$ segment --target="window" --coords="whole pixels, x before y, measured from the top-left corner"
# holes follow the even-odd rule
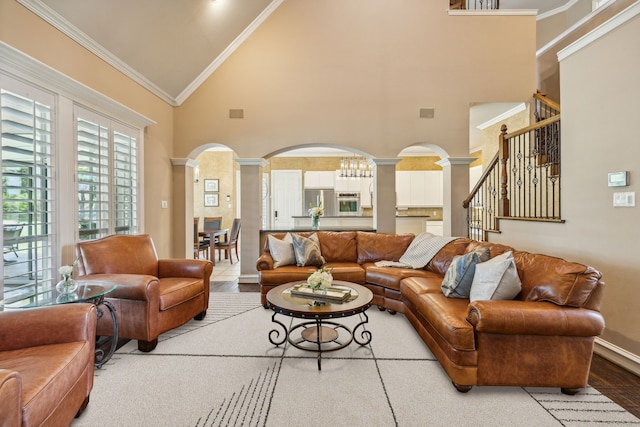
[[[137,130],[128,128],[101,116],[78,107],[76,115],[77,133],[78,228],[80,240],[88,240],[102,237],[112,234],[132,234],[137,232],[137,184]]]
[[[0,121],[2,173],[3,272],[4,298],[18,298],[28,295],[33,295],[51,287],[57,274],[53,267],[56,263],[54,246],[55,238],[55,176],[53,156],[54,140],[53,117],[54,96],[8,79],[0,79]]]
[[[139,190],[143,183],[137,163],[142,162],[144,127],[155,122],[138,113],[0,42],[0,151],[3,216],[3,262],[0,266],[0,299],[37,299],[40,294],[47,293],[60,278],[58,270],[61,265],[71,264],[75,257],[75,244],[78,239],[89,239],[113,233],[138,233],[143,228],[141,211],[143,193]]]

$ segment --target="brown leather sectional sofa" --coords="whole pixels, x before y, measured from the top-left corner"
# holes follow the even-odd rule
[[[383,309],[404,314],[436,357],[459,391],[468,392],[474,385],[560,387],[564,393],[574,394],[587,385],[594,340],[604,330],[604,320],[599,311],[604,285],[599,272],[588,266],[554,257],[518,251],[508,246],[459,238],[447,243],[423,269],[376,267],[375,262],[381,260],[398,261],[415,237],[411,234],[399,235],[359,232],[340,232],[318,231],[318,236],[322,254],[335,279],[363,284],[374,293],[373,303]],[[443,294],[441,284],[454,256],[466,254],[488,246],[491,258],[511,250],[523,288],[514,300],[480,300],[472,302],[468,299],[450,298]],[[263,306],[266,305],[266,293],[276,285],[305,279],[316,267],[281,266],[275,269],[266,238],[264,251],[257,261]],[[274,237],[282,239],[285,233],[273,233]],[[306,237],[313,233],[299,233]]]

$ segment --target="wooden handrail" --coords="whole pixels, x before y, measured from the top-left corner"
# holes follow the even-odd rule
[[[537,92],[532,96],[536,99],[554,109],[559,112],[560,112],[560,104],[557,103],[548,99],[544,93],[538,92]]]
[[[560,120],[560,114],[552,117],[535,123],[535,124],[529,126],[518,130],[508,134],[504,135],[504,139],[509,139],[543,127],[556,122]]]

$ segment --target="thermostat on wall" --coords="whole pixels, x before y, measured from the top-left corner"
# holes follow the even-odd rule
[[[608,173],[608,186],[613,187],[628,186],[628,171],[622,171],[620,172],[614,172]]]

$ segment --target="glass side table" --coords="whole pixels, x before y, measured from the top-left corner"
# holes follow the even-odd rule
[[[8,298],[4,300],[0,300],[0,310],[7,310],[33,308],[62,304],[77,303],[90,303],[96,306],[98,320],[102,318],[104,312],[100,306],[103,306],[107,308],[111,316],[113,336],[101,336],[96,338],[96,345],[94,366],[99,369],[111,358],[116,349],[118,340],[118,327],[115,307],[109,301],[105,301],[105,295],[113,291],[117,286],[115,283],[103,281],[78,281],[78,287],[74,292],[67,294],[61,294],[54,288],[39,292],[39,293],[25,297]],[[108,343],[108,349],[105,351]]]

